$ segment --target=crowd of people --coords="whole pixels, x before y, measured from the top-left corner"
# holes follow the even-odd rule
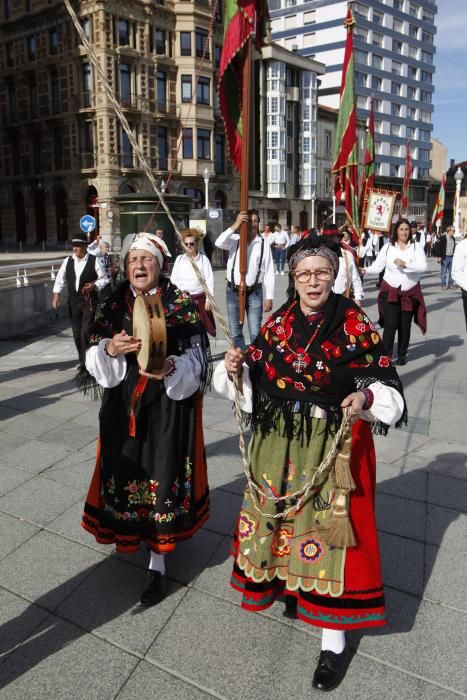
[[[246,488],[234,535],[231,586],[242,594],[241,607],[254,611],[267,609],[278,597],[284,600],[286,614],[322,629],[321,652],[313,677],[313,687],[326,691],[337,687],[344,676],[349,657],[346,630],[386,624],[386,615],[374,507],[376,464],[371,432],[386,434],[390,426],[400,426],[407,417],[402,385],[394,365],[406,365],[413,321],[426,332],[426,310],[420,281],[431,254],[441,263],[441,288],[461,287],[467,327],[467,239],[456,244],[450,227],[438,239],[405,218],[396,222],[390,235],[368,231],[356,245],[349,228],[326,223],[319,232],[261,224],[259,211],[240,212],[233,223],[215,240],[215,247],[228,253],[225,284],[226,306],[233,344],[215,369],[213,384],[218,393],[232,400],[238,387],[241,408],[252,433],[249,449],[250,484]],[[215,293],[212,266],[203,249],[203,235],[197,228],[182,230],[183,248],[173,261],[162,232],[130,234],[123,240],[118,275],[107,244],[99,238],[91,244],[83,233],[72,239],[72,252],[57,274],[52,301],[57,307],[65,290],[77,352],[80,387],[101,391],[97,458],[82,517],[82,525],[99,543],[112,544],[121,552],[136,552],[143,544],[148,550],[148,579],[140,599],[142,607],[156,605],[167,596],[166,556],[180,541],[192,537],[209,516],[209,492],[202,422],[204,389],[209,385],[211,372],[209,337],[217,335],[211,300]],[[133,334],[133,313],[137,296],[160,299],[166,330],[166,351],[161,368],[149,371],[137,363],[143,340]],[[239,319],[240,257],[240,226],[247,227],[246,282],[246,316],[248,343]],[[380,331],[363,310],[365,279],[377,278]],[[276,276],[288,273],[287,297],[274,303]],[[346,428],[346,448],[330,460],[335,434]]]

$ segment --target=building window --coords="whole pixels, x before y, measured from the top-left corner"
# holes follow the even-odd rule
[[[4,0],[4,19],[9,19],[9,18],[11,14],[11,0]]]
[[[434,13],[423,8],[422,9],[422,19],[427,22],[433,23],[434,21]]]
[[[372,76],[371,82],[371,86],[373,90],[378,90],[378,91],[382,89],[382,79],[376,76]]]
[[[414,67],[409,65],[408,68],[408,78],[412,79],[413,80],[417,80],[418,72],[417,68]]]
[[[52,113],[57,115],[60,111],[60,90],[58,72],[57,68],[53,68],[51,72],[51,91]]]
[[[159,30],[155,29],[155,51],[157,55],[166,55],[166,34],[165,30]]]
[[[391,84],[391,94],[394,95],[401,95],[401,84],[393,81]]]
[[[391,103],[391,115],[396,117],[400,117],[401,115],[401,105],[397,103]]]
[[[200,76],[196,89],[196,100],[197,104],[210,105],[210,79],[206,77]]]
[[[180,34],[180,52],[181,56],[191,56],[191,32],[182,31]]]
[[[211,156],[211,152],[210,143],[211,134],[210,130],[206,129],[197,128],[197,159],[210,160]]]
[[[125,168],[133,168],[133,148],[126,132],[122,127],[120,127],[121,141],[122,167]],[[129,123],[130,129],[132,129],[132,125],[133,124]]]
[[[432,73],[431,73],[427,71],[421,70],[420,78],[421,82],[426,83],[432,83]]]
[[[215,141],[215,174],[220,175],[225,174],[225,137],[221,134],[216,134]]]
[[[9,67],[13,67],[14,65],[13,46],[12,42],[9,42],[5,44],[6,61],[6,65]]]
[[[163,126],[159,126],[157,130],[158,157],[159,163],[159,170],[168,170],[168,146],[167,131],[167,127]]]
[[[27,44],[27,53],[28,59],[29,61],[33,61],[36,59],[37,49],[36,39],[34,35],[30,35],[26,40]]]
[[[418,149],[418,158],[421,160],[429,160],[430,158],[430,153],[429,149],[419,148]]]
[[[406,115],[408,119],[416,120],[416,109],[412,107],[408,106],[407,105],[406,111]]]
[[[215,68],[219,68],[220,66],[221,55],[222,51],[222,47],[218,45],[214,45],[214,64]]]
[[[391,123],[390,132],[392,136],[396,136],[398,137],[400,136],[401,126],[398,124]]]
[[[416,128],[407,126],[406,129],[406,137],[408,140],[416,138],[415,137],[415,129]]]
[[[393,38],[392,43],[392,51],[396,53],[402,54],[403,52],[403,42],[399,40]]]
[[[32,138],[32,151],[33,169],[33,173],[37,175],[42,172],[42,164],[41,159],[42,145],[41,140],[39,132],[38,134]]]
[[[381,25],[383,24],[383,14],[374,10],[373,11],[373,20],[374,24]]]
[[[420,90],[420,101],[429,104],[433,103],[432,102],[432,93],[428,91],[424,90]]]
[[[82,72],[83,94],[83,107],[90,107],[92,103],[92,83],[91,64],[85,60],[82,65]]]
[[[181,75],[181,100],[186,103],[191,102],[192,96],[192,76],[184,74],[185,75]]]
[[[419,130],[419,140],[429,142],[431,137],[430,138],[430,133],[428,130],[420,129]]]
[[[390,155],[393,157],[400,157],[400,145],[396,144],[391,144],[390,147]]]
[[[417,98],[417,90],[415,87],[411,86],[407,86],[407,98],[409,99],[416,100]]]
[[[372,42],[372,44],[376,46],[381,47],[383,46],[383,35],[380,34],[373,31]]]
[[[409,24],[409,36],[413,39],[418,39],[418,30],[419,28],[415,25]]]
[[[53,136],[54,158],[54,166],[57,171],[63,169],[63,132],[62,127],[58,126],[53,129]]]
[[[130,44],[130,40],[129,21],[125,19],[119,18],[118,23],[118,42],[120,46],[126,46]]]
[[[417,17],[418,19],[419,14],[420,6],[412,2],[410,2],[409,9],[409,14],[414,17]]]
[[[394,8],[395,10],[399,10],[399,12],[403,12],[404,10],[404,0],[394,0]]]
[[[362,64],[367,65],[368,63],[368,53],[365,51],[359,49],[355,49],[357,50],[354,50],[354,54],[356,62]]]
[[[303,20],[305,25],[310,24],[315,24],[316,22],[316,11],[314,10],[310,10],[312,11],[308,11],[304,12],[303,16]]]
[[[209,47],[208,33],[205,29],[197,28],[195,32],[195,51],[197,57],[204,57],[208,60],[210,56]]]
[[[409,46],[409,48],[408,52],[410,57],[415,59],[418,60],[418,56],[419,52],[418,48],[415,46]]]
[[[378,69],[382,69],[383,59],[381,56],[374,54],[372,56],[372,66]]]
[[[325,129],[324,134],[324,156],[327,158],[331,156],[332,154],[332,135],[331,131]]]
[[[86,38],[89,41],[91,37],[90,34],[90,21],[88,17],[84,17],[80,19],[81,26],[82,28]]]
[[[58,39],[57,30],[55,29],[51,29],[49,33],[49,51],[50,55],[56,55],[58,50]]]
[[[398,177],[399,175],[399,166],[394,164],[390,164],[390,176],[393,177]]]
[[[398,62],[393,60],[392,63],[392,73],[395,75],[401,76],[402,74],[402,64]]]
[[[17,122],[17,106],[16,85],[14,81],[8,79],[7,83],[8,95],[8,99],[10,119],[11,122]]]
[[[29,84],[29,93],[30,115],[31,119],[37,118],[38,114],[38,109],[37,88],[36,81],[35,77],[31,77]]]
[[[162,71],[157,71],[156,76],[156,91],[157,109],[164,112],[167,110],[166,91],[166,86],[167,82],[166,77],[166,73]]]
[[[393,29],[394,31],[399,33],[403,33],[403,23],[401,20],[394,18],[393,25]]]
[[[123,106],[130,106],[132,97],[131,92],[131,69],[130,64],[123,63],[119,65],[120,85],[120,101]]]
[[[26,12],[30,12],[32,9],[32,0],[25,0],[25,10]]]
[[[431,113],[423,110],[419,110],[419,120],[426,123],[430,123],[431,121]]]
[[[183,158],[189,159],[193,158],[193,128],[185,128],[182,132],[182,150]]]
[[[355,84],[364,87],[366,87],[366,74],[362,73],[358,71],[355,71]]]
[[[432,65],[433,63],[433,54],[423,50],[421,52],[421,60],[425,63]]]

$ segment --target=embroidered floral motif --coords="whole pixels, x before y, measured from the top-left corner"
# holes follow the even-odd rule
[[[324,547],[322,543],[316,538],[308,537],[300,542],[299,542],[298,546],[300,559],[306,562],[317,562],[323,557],[324,553]]]
[[[255,522],[247,512],[241,511],[239,518],[238,531],[239,537],[241,541],[245,541],[250,539],[254,533],[255,529]]]
[[[283,528],[279,528],[274,537],[271,547],[271,549],[273,556],[282,558],[290,555],[291,533],[287,529]]]
[[[123,490],[130,492],[128,494],[128,504],[133,506],[147,504],[155,505],[157,501],[156,491],[160,483],[152,480],[144,481],[133,480],[126,485]]]
[[[391,362],[391,361],[389,356],[381,356],[378,361],[379,366],[382,367],[386,367],[390,366]]]

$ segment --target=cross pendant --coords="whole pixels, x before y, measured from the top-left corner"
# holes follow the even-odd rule
[[[302,355],[298,355],[296,360],[292,363],[292,366],[297,373],[302,373],[304,369],[305,369],[307,365],[306,364],[303,360],[303,356]]]

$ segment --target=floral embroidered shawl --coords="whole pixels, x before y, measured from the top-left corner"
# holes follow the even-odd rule
[[[287,432],[291,434],[297,429],[294,414],[300,413],[302,417],[300,433],[308,431],[312,421],[307,420],[311,403],[327,410],[328,423],[335,425],[342,415],[340,404],[347,395],[377,381],[395,388],[403,395],[402,385],[375,327],[361,309],[353,301],[332,292],[323,310],[322,322],[316,337],[303,357],[306,367],[300,374],[293,368],[298,353],[303,353],[313,333],[313,328],[301,310],[298,302],[285,304],[268,319],[254,343],[247,349],[246,360],[249,367],[253,386],[253,412],[249,419],[253,428],[267,433],[277,428],[279,416],[284,416]],[[375,432],[386,433],[389,426],[380,423],[372,425]],[[397,425],[406,420],[406,410],[404,414]]]

